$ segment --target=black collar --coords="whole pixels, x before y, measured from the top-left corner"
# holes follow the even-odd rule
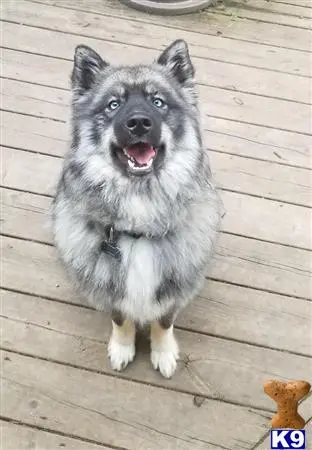
[[[119,231],[115,229],[114,224],[110,224],[104,227],[104,238],[101,244],[101,251],[102,251],[112,256],[118,260],[121,260],[121,254],[120,250],[118,246],[118,241],[121,236],[124,235],[128,236],[134,239],[139,239],[143,237],[150,239],[159,239],[165,236],[168,232],[160,236],[152,236],[141,233],[135,233],[128,231]]]
[[[138,239],[142,237],[147,237],[142,233],[135,233],[127,231],[117,231],[114,226],[115,225],[111,224],[105,227],[105,234],[106,238],[110,241],[117,242],[117,241],[121,235],[126,235],[135,239]]]

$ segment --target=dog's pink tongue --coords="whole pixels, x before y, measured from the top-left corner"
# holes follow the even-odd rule
[[[128,155],[135,159],[138,164],[142,165],[146,164],[154,157],[156,153],[154,148],[151,145],[147,144],[137,144],[126,148]]]

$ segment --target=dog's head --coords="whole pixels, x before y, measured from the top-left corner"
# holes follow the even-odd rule
[[[194,159],[192,155],[187,156],[192,147],[199,148],[200,144],[196,98],[194,91],[194,69],[190,59],[186,42],[178,40],[168,47],[152,65],[114,67],[103,60],[95,51],[85,46],[76,47],[72,77],[74,132],[74,147],[79,145],[83,139],[89,141],[98,154],[110,158],[110,164],[114,166],[124,175],[145,177],[160,170],[168,160],[173,162],[177,153],[184,152],[186,159]]]

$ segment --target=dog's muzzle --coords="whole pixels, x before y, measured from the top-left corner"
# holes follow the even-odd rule
[[[161,121],[157,114],[154,116],[147,106],[144,105],[139,108],[134,108],[129,105],[115,118],[114,129],[117,144],[114,149],[117,156],[118,160],[130,174],[140,175],[144,175],[152,171],[154,163],[157,157],[160,148],[161,126]]]

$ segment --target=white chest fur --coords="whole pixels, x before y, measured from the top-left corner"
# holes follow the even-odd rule
[[[135,320],[143,322],[153,320],[160,317],[167,309],[169,305],[160,305],[155,300],[155,293],[161,281],[162,273],[161,261],[159,257],[159,250],[152,240],[142,238],[134,240],[130,238],[125,237],[120,240],[120,248],[123,255],[123,263],[126,276],[126,281],[125,298],[121,300],[120,307],[125,314]]]

